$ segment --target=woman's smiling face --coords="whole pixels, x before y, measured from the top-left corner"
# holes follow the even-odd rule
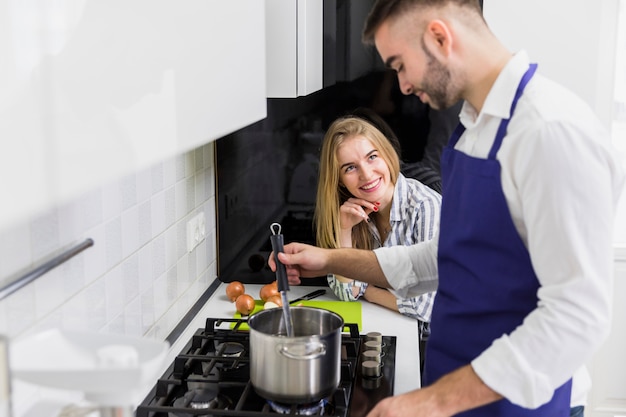
[[[347,139],[337,148],[337,158],[340,171],[339,178],[342,185],[346,187],[351,194],[355,197],[364,199],[371,202],[384,201],[386,195],[389,195],[389,188],[393,189],[394,185],[391,181],[390,171],[388,165],[370,140],[360,134]]]

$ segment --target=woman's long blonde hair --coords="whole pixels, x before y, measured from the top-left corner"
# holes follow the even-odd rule
[[[317,245],[324,248],[339,248],[340,216],[340,206],[349,198],[353,197],[346,187],[340,186],[340,169],[337,157],[337,151],[340,145],[350,138],[357,136],[362,136],[370,140],[388,166],[392,184],[396,183],[400,170],[400,163],[398,155],[387,138],[372,124],[358,117],[348,116],[335,120],[328,129],[323,140],[320,158],[319,176],[314,217]],[[353,228],[352,235],[353,247],[363,249],[372,249],[372,238],[366,222],[361,222]],[[379,214],[371,213],[370,218]]]

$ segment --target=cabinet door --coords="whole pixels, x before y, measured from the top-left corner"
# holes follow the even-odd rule
[[[267,85],[267,97],[273,98],[282,97],[288,98],[307,95],[319,90],[323,87],[323,0],[266,0]]]
[[[106,181],[151,165],[156,162],[199,146],[266,117],[265,78],[265,34],[264,3],[257,0],[208,1],[204,0],[112,0],[89,2],[82,0],[56,2],[33,0],[26,2],[12,2],[0,11],[0,193],[12,203],[0,205],[0,227],[57,204]]]

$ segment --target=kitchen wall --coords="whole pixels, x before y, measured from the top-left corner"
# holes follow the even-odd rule
[[[216,234],[214,144],[210,143],[194,150],[156,164],[151,167],[92,190],[64,205],[38,215],[28,221],[0,231],[0,279],[19,275],[60,251],[90,238],[94,240],[94,245],[0,302],[0,332],[13,338],[50,327],[107,332],[164,340],[216,277]],[[200,211],[205,213],[207,238],[190,253],[186,246],[186,222]],[[18,395],[14,400],[18,409],[22,400],[32,403],[33,398]]]

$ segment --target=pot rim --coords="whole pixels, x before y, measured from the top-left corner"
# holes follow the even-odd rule
[[[339,326],[329,330],[327,332],[309,335],[294,336],[289,339],[294,339],[326,336],[332,334],[338,330],[342,333],[345,323],[342,317],[338,314],[325,308],[306,306],[290,306],[290,311],[299,310],[313,310],[317,312],[320,311],[324,314],[328,314],[336,317],[339,321]],[[279,311],[282,315],[282,308],[274,308],[272,309],[259,311],[250,316],[247,321],[250,331],[253,331],[263,335],[274,337],[288,338],[288,336],[271,334],[258,329],[253,328],[255,321],[261,320],[264,314],[269,315],[279,314],[273,311]]]

